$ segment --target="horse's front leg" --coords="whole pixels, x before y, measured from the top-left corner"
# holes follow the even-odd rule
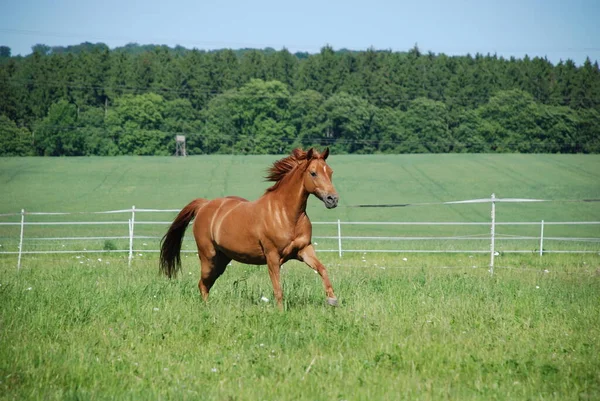
[[[267,261],[269,273],[272,282],[274,294],[279,310],[283,310],[283,305],[282,301],[283,297],[282,291],[280,283],[280,272],[281,266],[280,257],[277,252],[272,252],[267,255]]]
[[[298,259],[305,262],[305,263],[318,272],[322,279],[327,297],[327,303],[332,306],[337,306],[338,304],[337,298],[335,295],[325,267],[318,259],[315,251],[313,245],[309,245],[304,248],[298,252]]]

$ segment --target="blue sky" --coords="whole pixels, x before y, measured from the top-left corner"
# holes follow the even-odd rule
[[[588,55],[592,61],[600,60],[600,0],[506,0],[502,1],[474,0],[435,1],[431,0],[398,1],[310,0],[291,2],[268,0],[241,1],[163,0],[128,1],[108,0],[98,1],[74,0],[0,0],[0,44],[11,47],[13,56],[30,54],[33,44],[42,43],[52,46],[77,44],[85,41],[105,43],[112,48],[130,43],[179,45],[202,49],[254,47],[288,48],[291,52],[300,51],[316,52],[327,43],[335,49],[345,48],[363,50],[371,46],[376,49],[409,50],[416,42],[421,50],[452,55],[483,53],[495,53],[503,57],[545,56],[554,63],[570,58],[580,65]]]

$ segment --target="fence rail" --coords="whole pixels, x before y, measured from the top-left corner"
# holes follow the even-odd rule
[[[385,222],[363,221],[329,221],[313,222],[313,226],[334,226],[337,235],[313,235],[315,245],[318,241],[329,241],[329,248],[318,247],[318,252],[337,252],[340,258],[345,253],[457,253],[490,254],[490,270],[493,274],[494,258],[499,254],[496,248],[496,241],[528,241],[535,244],[535,249],[502,249],[502,253],[537,253],[541,256],[546,253],[600,253],[600,236],[552,236],[544,235],[544,228],[548,226],[559,226],[600,225],[600,221],[575,221],[497,222],[495,218],[495,201],[509,201],[505,199],[496,199],[493,194],[489,200],[473,200],[478,202],[489,201],[492,206],[491,220],[486,222]],[[180,209],[136,209],[134,205],[131,209],[84,213],[45,212],[25,212],[0,215],[0,217],[20,216],[20,221],[0,222],[0,226],[8,226],[20,227],[17,249],[13,251],[0,248],[0,254],[18,255],[17,269],[21,267],[22,256],[32,254],[127,253],[129,264],[137,252],[159,252],[158,249],[139,249],[136,245],[136,240],[159,240],[161,236],[136,234],[136,227],[157,225],[162,226],[169,225],[172,221],[152,221],[136,220],[136,213],[176,213]],[[344,230],[352,226],[480,226],[489,227],[489,234],[413,236],[374,235],[343,235]],[[115,235],[25,236],[27,226],[124,226],[128,227],[127,235]],[[114,240],[126,241],[128,245],[122,249],[48,249],[40,250],[33,247],[25,247],[25,243],[61,241],[111,241]],[[413,244],[417,241],[425,243],[437,242],[489,242],[489,249],[399,249],[388,244],[409,243]],[[127,220],[94,221],[27,221],[26,216],[102,215],[127,214]],[[496,228],[502,226],[539,226],[539,235],[517,235],[497,234]],[[558,241],[566,243],[574,243],[593,244],[592,249],[543,249],[549,241]],[[371,245],[375,242],[385,247],[359,245],[366,243]],[[182,252],[197,252],[194,250],[182,249]],[[0,237],[3,241],[13,237]],[[192,240],[187,236],[186,241]]]

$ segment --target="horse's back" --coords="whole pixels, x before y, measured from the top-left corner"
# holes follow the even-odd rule
[[[241,203],[249,203],[247,199],[237,196],[226,196],[207,200],[200,205],[197,211],[196,220],[201,220],[203,224],[210,223],[214,224],[213,220],[217,219]]]

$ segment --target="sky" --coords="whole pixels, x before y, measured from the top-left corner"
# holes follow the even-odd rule
[[[422,52],[444,53],[448,55],[493,54],[504,57],[547,57],[553,64],[570,59],[581,65],[587,57],[600,63],[600,0],[419,0],[405,1],[307,0],[291,2],[270,0],[146,0],[142,1],[112,0],[95,1],[81,0],[0,0],[0,45],[11,47],[12,55],[30,55],[32,45],[66,46],[86,42],[102,42],[113,48],[129,43],[178,45],[206,50],[221,48],[286,48],[292,52],[301,51],[316,53],[326,44],[338,49],[364,50],[370,47],[379,50],[407,51],[416,44]]]

